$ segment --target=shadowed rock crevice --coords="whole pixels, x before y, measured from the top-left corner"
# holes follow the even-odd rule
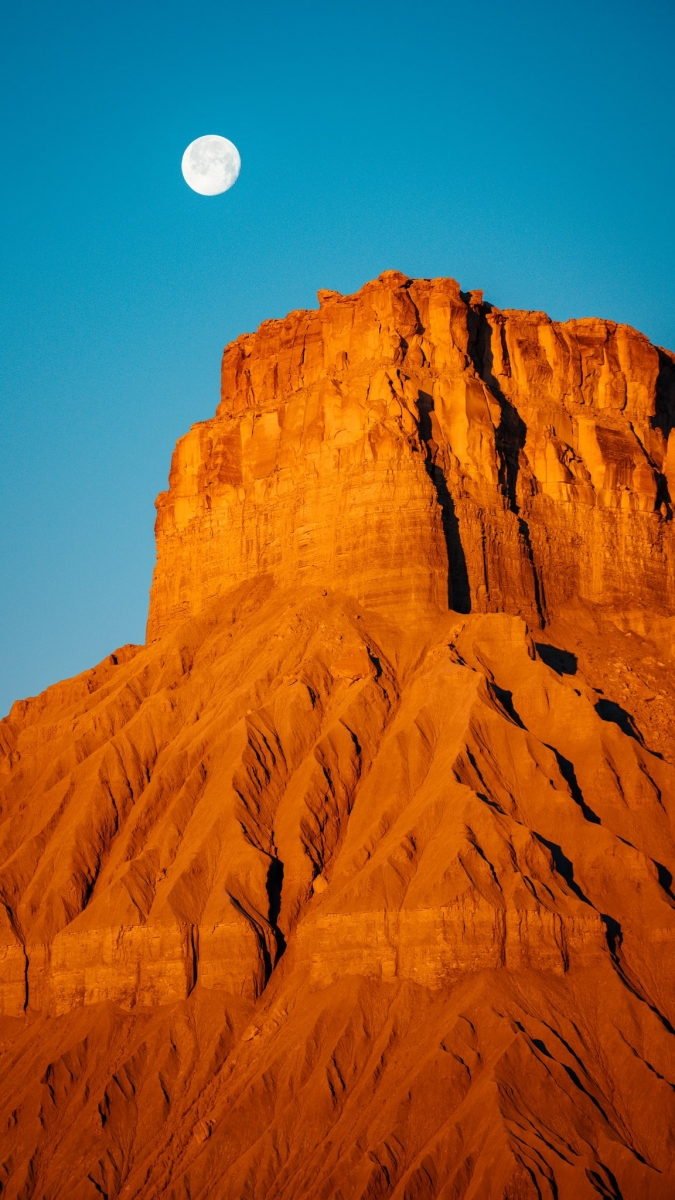
[[[587,1177],[594,1189],[604,1200],[626,1200],[624,1193],[620,1190],[615,1177],[611,1171],[603,1164],[601,1164],[601,1171],[587,1169],[586,1172]]]
[[[675,355],[657,347],[659,370],[656,384],[655,409],[651,422],[653,427],[659,430],[667,441],[671,432],[675,427]]]
[[[471,293],[463,293],[462,297],[468,305],[467,318],[469,336],[468,352],[476,372],[498,402],[502,417],[494,433],[499,462],[499,485],[511,511],[517,515],[521,514],[518,500],[518,479],[520,467],[520,457],[525,444],[527,428],[516,408],[509,402],[493,372],[492,329],[486,318],[488,313],[492,312],[492,306],[487,303],[475,303]]]
[[[448,487],[444,472],[436,461],[437,447],[433,440],[431,416],[434,406],[433,397],[420,391],[417,402],[419,417],[419,434],[426,451],[425,467],[433,484],[441,511],[442,524],[448,560],[448,580],[447,599],[449,608],[461,613],[469,613],[471,609],[471,593],[465,553],[462,544],[459,522],[454,501]]]
[[[276,962],[286,950],[286,942],[278,923],[281,910],[284,869],[283,863],[277,858],[273,858],[270,862],[267,879],[267,891],[269,899],[269,909],[268,918],[273,931],[277,946]]]
[[[585,801],[578,782],[573,764],[553,746],[549,746],[555,756],[560,773],[570,789],[573,800],[580,808],[586,820],[594,824],[601,824],[600,819]]]
[[[494,310],[491,304],[482,302],[482,293],[478,294],[480,298],[477,303],[472,293],[461,293],[467,305],[467,320],[469,336],[468,351],[477,375],[489,389],[500,408],[500,420],[495,430],[495,443],[498,459],[499,486],[510,511],[517,517],[524,558],[530,570],[535,606],[542,629],[546,622],[546,602],[542,571],[536,562],[528,520],[519,498],[519,477],[527,433],[527,426],[516,408],[506,396],[494,372],[492,341],[494,331],[486,316]]]
[[[643,745],[644,741],[636,725],[632,715],[616,702],[603,697],[595,703],[595,709],[602,720],[617,725],[625,735],[634,739]]]
[[[673,877],[672,872],[663,864],[654,859],[654,865],[657,871],[659,883],[671,900],[675,901],[675,896],[672,891]]]
[[[573,863],[564,853],[560,846],[537,833],[536,837],[550,852],[556,869],[570,887],[583,903],[590,905],[591,902],[575,880]]]
[[[560,675],[575,675],[577,671],[577,658],[575,654],[548,644],[539,642],[535,644],[538,655],[546,665],[550,667]]]
[[[494,695],[511,720],[523,730],[525,727],[522,719],[514,707],[512,691],[499,686],[493,682],[489,682],[488,687],[489,691]]]

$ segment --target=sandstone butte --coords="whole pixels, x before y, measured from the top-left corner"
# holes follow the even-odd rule
[[[675,1193],[675,805],[674,654],[675,357],[627,326],[595,318],[556,323],[540,312],[500,311],[449,279],[411,280],[392,270],[351,296],[319,292],[320,308],[265,323],[225,348],[219,409],[177,443],[167,491],[157,500],[157,554],[145,646],[126,645],[93,669],[16,704],[0,726],[2,769],[0,844],[0,1192],[3,1199],[282,1200],[671,1200]]]

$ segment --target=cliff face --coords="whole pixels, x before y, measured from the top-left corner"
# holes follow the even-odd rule
[[[346,590],[360,601],[407,624],[453,607],[457,611],[522,613],[540,623],[577,598],[617,608],[668,613],[674,580],[670,491],[675,487],[675,359],[630,328],[598,319],[553,323],[545,314],[496,310],[477,293],[463,294],[454,280],[410,280],[390,271],[352,297],[322,291],[319,312],[297,312],[238,339],[224,351],[221,402],[215,419],[197,425],[177,444],[168,491],[158,498],[157,560],[147,635],[153,638],[235,584],[268,571],[280,587],[313,582]]]
[[[219,412],[178,442],[167,492],[158,498],[157,555],[146,647],[124,647],[91,671],[16,705],[0,727],[3,787],[0,796],[0,1181],[7,1197],[339,1198],[671,1198],[675,1185],[675,897],[672,550],[671,494],[675,495],[675,363],[630,328],[596,320],[553,324],[543,314],[498,312],[449,280],[411,281],[391,271],[350,298],[322,292],[320,310],[269,323],[225,349]]]

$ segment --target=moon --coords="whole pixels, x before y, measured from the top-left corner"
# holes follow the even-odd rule
[[[182,173],[187,184],[196,192],[202,195],[211,196],[220,194],[231,188],[239,176],[241,165],[241,158],[235,145],[227,138],[214,134],[209,134],[197,138],[188,145],[182,157]]]

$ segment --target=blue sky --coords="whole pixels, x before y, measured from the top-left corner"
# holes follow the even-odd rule
[[[221,350],[230,338],[297,307],[313,307],[320,286],[351,292],[386,268],[424,276],[452,275],[501,306],[543,308],[557,319],[595,314],[634,324],[660,344],[675,348],[675,8],[671,1],[515,3],[322,3],[100,2],[47,4],[24,0],[4,9],[0,71],[3,180],[0,196],[3,337],[0,364],[2,526],[0,709],[94,663],[125,641],[142,641],[153,560],[154,497],[164,487],[175,438],[216,408]],[[183,183],[179,163],[187,142],[206,132],[220,132],[238,144],[242,173],[232,191],[215,199],[196,196]]]

